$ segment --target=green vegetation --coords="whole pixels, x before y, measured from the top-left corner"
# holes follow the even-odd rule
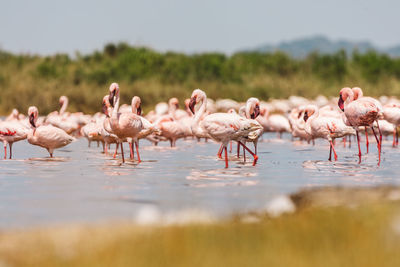
[[[120,223],[101,225],[74,226],[43,229],[4,232],[0,234],[0,263],[5,266],[184,266],[315,266],[333,267],[342,266],[400,266],[400,231],[399,202],[364,205],[357,208],[348,208],[342,207],[302,209],[294,214],[286,215],[273,219],[259,215],[259,221],[252,223],[241,222],[240,217],[223,222],[208,224],[195,224],[179,226],[140,226],[132,224]]]
[[[58,97],[63,94],[69,96],[72,111],[80,110],[86,112],[93,113],[100,110],[102,96],[106,95],[109,83],[116,81],[121,85],[123,102],[128,103],[133,95],[139,95],[147,109],[160,101],[167,101],[169,97],[176,96],[182,100],[189,97],[192,90],[196,88],[203,88],[211,98],[231,98],[242,101],[251,96],[266,100],[270,98],[285,98],[291,95],[299,95],[307,97],[314,97],[321,93],[327,96],[336,96],[339,89],[345,86],[361,86],[366,94],[374,96],[382,94],[400,96],[400,59],[395,59],[373,51],[361,54],[356,51],[352,56],[347,56],[344,50],[332,55],[313,53],[301,60],[292,58],[281,52],[270,53],[248,52],[240,52],[229,56],[219,53],[207,53],[190,55],[172,52],[162,53],[146,48],[134,47],[121,43],[106,45],[102,51],[97,51],[87,55],[78,54],[73,58],[63,54],[44,57],[33,55],[17,55],[0,51],[0,114],[6,114],[15,106],[24,113],[29,105],[38,105],[42,114],[58,108]]]

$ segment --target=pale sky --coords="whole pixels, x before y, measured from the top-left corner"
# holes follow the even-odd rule
[[[256,46],[267,43],[273,44],[311,35],[322,34],[334,40],[345,39],[356,41],[367,40],[379,46],[384,47],[400,44],[400,0],[355,0],[334,0],[330,1],[316,0],[302,0],[292,1],[284,0],[268,1],[246,0],[201,0],[197,1],[183,0],[111,1],[99,0],[23,0],[0,0],[0,48],[8,51],[29,53],[50,54],[57,52],[73,53],[78,50],[83,53],[91,52],[95,49],[102,49],[105,43],[123,41],[135,45],[145,45],[160,51],[174,50],[190,53],[194,52],[215,51],[230,53],[242,49]]]

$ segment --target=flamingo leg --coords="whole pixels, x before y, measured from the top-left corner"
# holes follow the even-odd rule
[[[343,147],[346,147],[346,137],[347,136],[343,137]]]
[[[239,144],[243,146],[243,148],[247,150],[253,157],[254,158],[253,165],[254,166],[256,165],[258,158],[258,156],[250,150],[247,146],[242,143],[243,142],[238,141]]]
[[[108,143],[105,143],[104,151],[105,155],[108,155]]]
[[[9,143],[10,152],[9,159],[13,158],[12,157],[12,147],[13,143]]]
[[[396,145],[396,133],[397,131],[396,126],[393,131],[393,140],[392,147],[395,147]]]
[[[141,161],[139,153],[139,146],[138,141],[135,141],[136,150],[138,159],[139,164]]]
[[[124,163],[125,162],[124,157],[123,147],[123,143],[121,141],[121,149],[122,163]]]
[[[218,158],[221,158],[222,160],[222,153],[224,148],[222,143],[219,149],[217,154]]]
[[[240,145],[238,142],[237,147],[237,156],[239,159],[240,155]]]
[[[88,144],[89,149],[91,145],[91,141],[89,139]]]
[[[332,141],[333,140],[328,141],[330,142],[331,150],[333,150],[334,154],[335,161],[337,161],[337,155],[335,150],[334,145]]]
[[[257,140],[253,143],[254,145],[255,153],[257,156],[257,148],[258,140]]]
[[[361,161],[361,153],[360,142],[359,133],[357,129],[356,131],[357,140],[358,144],[359,156],[359,164]]]
[[[332,147],[331,141],[330,143],[330,149],[329,156],[328,160],[331,161]]]
[[[4,151],[5,155],[4,153],[4,159],[7,159],[7,144],[8,143],[4,142]]]
[[[369,144],[368,135],[367,128],[365,125],[365,130],[366,142],[366,146],[367,152],[366,153],[370,152],[369,151]]]
[[[225,152],[225,168],[228,168],[228,161],[227,148],[228,147],[224,146]]]
[[[396,125],[395,131],[396,129],[396,146],[398,146],[399,140],[399,138],[397,126]]]
[[[134,150],[133,143],[131,142],[127,143],[129,144],[130,152],[130,159],[133,160],[134,158]]]
[[[377,122],[377,126],[379,133],[379,140],[380,150],[382,146],[382,140],[383,136],[380,128],[378,120],[375,122]]]
[[[116,143],[115,153],[114,153],[113,157],[115,160],[119,146],[119,143]]]
[[[371,127],[377,142],[378,151],[379,157],[379,159],[378,166],[381,160],[381,145],[380,141],[379,141],[377,136],[373,127]]]
[[[246,161],[245,148],[243,146],[243,159],[245,163]]]

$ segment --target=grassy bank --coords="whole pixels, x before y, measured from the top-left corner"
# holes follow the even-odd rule
[[[253,215],[257,220],[251,223],[244,223],[242,215],[229,220],[207,224],[200,224],[161,226],[141,226],[128,223],[119,223],[100,225],[75,226],[25,231],[4,232],[0,234],[0,255],[1,263],[12,266],[25,266],[29,265],[42,266],[309,266],[400,266],[400,203],[377,200],[357,202],[357,206],[324,207],[306,204],[315,199],[315,195],[310,198],[303,197],[296,213],[273,219],[261,214]],[[348,194],[354,201],[354,194]],[[363,191],[360,199],[365,199]]]
[[[145,48],[132,47],[125,44],[109,44],[101,51],[97,51],[87,55],[78,54],[73,58],[67,55],[59,54],[51,56],[17,55],[0,51],[0,114],[7,114],[14,106],[26,113],[27,106],[38,105],[43,114],[58,108],[58,97],[63,94],[70,97],[70,111],[96,112],[100,110],[100,102],[110,83],[116,81],[121,84],[123,102],[128,103],[133,95],[140,95],[147,111],[158,101],[167,101],[171,96],[176,96],[181,100],[189,97],[192,90],[196,88],[203,88],[211,98],[231,98],[242,101],[252,95],[264,100],[272,98],[283,98],[293,95],[312,97],[322,94],[329,96],[336,96],[340,87],[360,85],[369,96],[390,95],[400,96],[400,59],[392,59],[385,55],[371,51],[365,54],[354,53],[351,57],[342,52],[331,55],[310,54],[306,59],[294,59],[280,52],[272,53],[241,52],[228,56],[217,53],[210,53],[189,55],[171,52],[161,53]]]

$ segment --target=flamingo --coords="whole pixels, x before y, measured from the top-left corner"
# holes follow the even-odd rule
[[[365,101],[369,101],[373,103],[377,106],[379,114],[378,113],[379,118],[383,117],[383,108],[380,102],[377,100],[373,98],[369,97],[365,97],[364,98],[362,89],[359,87],[353,87],[352,89],[354,96],[354,100],[362,99]],[[379,131],[380,135],[379,143],[377,139],[378,146],[382,140],[382,132],[380,128],[380,125],[378,120],[376,120],[374,124],[375,125],[376,125]],[[368,132],[367,129],[368,131],[367,127],[364,127],[366,138],[366,142],[367,154],[369,150]]]
[[[119,145],[118,137],[114,134],[111,127],[110,116],[112,113],[112,109],[111,105],[109,101],[110,98],[108,94],[103,97],[102,106],[102,110],[106,117],[104,118],[101,129],[101,135],[105,143],[105,147],[104,152],[107,156],[110,144],[116,144],[115,151],[112,158],[116,158],[117,153]]]
[[[134,156],[134,150],[133,143],[135,143],[138,160],[138,162],[142,162],[141,161],[139,153],[139,139],[142,139],[154,133],[159,134],[161,133],[157,126],[145,118],[141,116],[141,101],[140,97],[136,96],[135,95],[132,99],[131,104],[132,113],[138,115],[140,118],[142,122],[143,128],[139,133],[136,140],[131,140],[130,143],[131,155],[130,155],[132,160]]]
[[[354,129],[351,127],[345,125],[342,119],[335,117],[322,116],[319,114],[318,107],[314,105],[307,105],[305,109],[304,116],[303,118],[305,122],[305,130],[308,134],[314,138],[323,138],[328,140],[330,144],[330,149],[329,160],[331,160],[332,151],[333,149],[335,161],[337,160],[337,155],[334,147],[333,140],[336,138],[343,137],[347,135],[354,134]]]
[[[239,110],[239,115],[245,118],[253,120],[253,123],[258,124],[260,128],[256,133],[256,138],[251,139],[247,140],[246,136],[242,141],[245,145],[247,141],[253,142],[254,148],[255,149],[254,154],[258,155],[257,154],[257,147],[258,139],[263,133],[263,128],[259,122],[256,119],[260,113],[260,102],[257,98],[251,97],[246,101],[246,105],[241,107]],[[243,153],[244,161],[246,160],[245,153],[245,149],[243,146]],[[238,153],[237,153],[239,158],[239,142],[238,145],[238,150],[237,148]]]
[[[392,104],[388,104],[383,107],[383,113],[384,119],[393,124],[394,128],[393,135],[393,142],[392,146],[395,147],[398,145],[398,135],[397,128],[400,124],[400,105],[393,103]]]
[[[12,121],[8,121],[0,122],[0,141],[2,141],[4,146],[4,159],[8,158],[7,157],[7,143],[9,146],[10,151],[9,158],[10,160],[12,157],[12,146],[14,142],[17,142],[23,140],[27,138],[28,129],[23,125],[17,121],[11,120]]]
[[[27,139],[30,144],[40,146],[47,149],[49,153],[51,158],[53,157],[54,148],[55,149],[66,146],[67,145],[74,141],[74,138],[61,129],[51,125],[47,125],[37,126],[36,124],[39,114],[38,110],[35,106],[31,106],[28,110],[29,121],[31,125],[31,131],[28,132]]]
[[[280,114],[275,114],[269,115],[269,113],[268,109],[264,106],[263,106],[260,111],[260,115],[257,120],[263,127],[265,132],[276,132],[278,133],[278,137],[281,138],[283,132],[291,132],[290,124],[288,119],[284,116]]]
[[[60,109],[58,112],[54,111],[47,115],[45,122],[50,124],[63,130],[69,134],[73,133],[75,131],[79,128],[79,124],[73,119],[70,118],[68,113],[66,111],[69,101],[68,102],[68,97],[62,95],[59,99]]]
[[[347,87],[341,89],[339,96],[338,107],[344,112],[343,119],[347,126],[351,126],[356,130],[356,134],[358,143],[359,155],[359,162],[361,162],[361,151],[360,146],[359,133],[358,128],[363,126],[366,127],[371,127],[376,139],[378,148],[379,158],[380,163],[381,149],[381,132],[379,141],[377,137],[373,125],[374,121],[377,121],[380,115],[381,111],[380,105],[378,105],[377,100],[371,98],[365,97],[361,97],[358,94],[358,99],[354,101],[354,94],[353,90]],[[380,132],[379,126],[378,122],[378,128]]]
[[[113,132],[118,137],[121,147],[122,161],[124,164],[123,141],[127,138],[131,138],[135,140],[143,128],[142,120],[140,118],[137,114],[129,113],[122,113],[118,112],[120,101],[120,91],[118,83],[112,83],[109,88],[109,94],[110,92],[109,99],[110,103],[113,108],[112,113],[110,119],[111,128]]]
[[[291,132],[293,137],[299,137],[301,141],[302,140],[306,140],[309,143],[312,138],[305,130],[304,128],[305,126],[305,122],[303,118],[304,114],[304,110],[305,108],[306,107],[302,106],[298,108],[294,108],[289,115],[289,121],[291,126],[292,132]]]
[[[193,114],[195,114],[192,124],[192,131],[194,132],[200,133],[204,136],[208,136],[222,144],[225,151],[225,168],[228,168],[227,144],[232,140],[238,141],[242,146],[252,154],[254,158],[253,165],[255,165],[258,159],[257,155],[256,155],[241,142],[242,139],[246,137],[250,139],[255,139],[257,130],[261,129],[260,125],[256,124],[252,121],[234,114],[226,113],[215,113],[208,115],[201,121],[199,121],[206,109],[207,99],[205,92],[199,89],[195,89],[192,94],[189,106]],[[195,105],[200,103],[200,109],[195,113]]]

